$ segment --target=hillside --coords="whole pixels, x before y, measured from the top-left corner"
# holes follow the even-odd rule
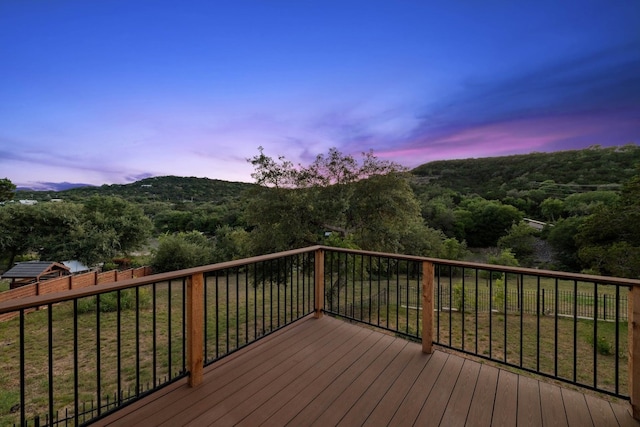
[[[543,185],[555,185],[559,196],[599,189],[617,189],[619,185],[638,173],[640,162],[640,146],[629,144],[624,146],[603,148],[597,146],[582,150],[563,151],[550,153],[536,153],[499,157],[456,160],[436,161],[421,165],[411,171],[416,178],[415,185],[436,184],[463,194],[477,194],[487,198],[502,198],[510,190],[534,190]]]
[[[95,195],[108,196],[118,196],[135,202],[160,201],[178,202],[183,201],[222,203],[238,197],[246,190],[251,188],[253,184],[192,177],[165,176],[148,178],[129,184],[120,185],[116,184],[96,187],[86,187],[74,188],[62,191],[43,191],[23,190],[17,191],[15,199],[32,199],[42,201],[54,199],[75,200],[81,200]]]

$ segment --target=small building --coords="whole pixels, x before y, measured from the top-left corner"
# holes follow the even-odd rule
[[[44,280],[65,276],[70,274],[70,268],[60,263],[48,261],[30,261],[17,263],[0,277],[3,279],[11,279],[10,290],[15,288]]]
[[[69,268],[71,274],[75,274],[84,273],[90,271],[90,268],[79,261],[75,260],[70,260],[68,261],[63,261],[62,264]]]

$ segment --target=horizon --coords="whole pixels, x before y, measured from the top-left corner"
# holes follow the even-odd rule
[[[184,178],[206,179],[229,182],[235,183],[235,182],[252,184],[256,181],[232,181],[214,177],[185,175],[156,175],[149,176],[132,181],[120,183],[111,183],[93,184],[63,181],[64,182],[48,182],[46,181],[31,183],[32,186],[16,185],[16,191],[50,191],[59,192],[74,188],[85,187],[99,187],[105,185],[125,185],[132,184],[149,179],[169,177]],[[588,150],[594,148],[611,148],[616,147],[621,148],[627,145],[632,145],[639,148],[640,144],[625,144],[625,145],[605,147],[603,146],[591,146],[582,148],[567,150],[560,150],[552,152],[546,152],[534,151],[527,153],[523,153],[500,156],[478,157],[473,157],[454,159],[449,159],[435,160],[418,165],[413,168],[409,168],[409,173],[415,169],[430,163],[453,160],[469,160],[490,159],[517,156],[525,156],[535,154],[550,154],[568,151],[573,151]]]
[[[0,55],[9,66],[0,68],[0,176],[23,188],[41,182],[64,182],[94,185],[127,184],[152,176],[192,176],[236,182],[252,182],[250,159],[261,145],[270,157],[282,155],[294,163],[308,164],[332,147],[355,157],[372,149],[377,158],[394,161],[411,169],[432,161],[572,150],[597,145],[605,147],[640,143],[640,38],[635,17],[640,15],[640,2],[611,3],[603,0],[557,4],[547,1],[426,4],[349,1],[308,4],[286,1],[275,6],[251,1],[222,6],[199,1],[186,5],[174,1],[116,0],[106,3],[71,2],[46,4],[11,1],[0,4]]]

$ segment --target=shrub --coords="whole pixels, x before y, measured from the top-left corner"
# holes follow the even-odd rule
[[[463,298],[463,293],[462,284],[460,283],[453,286],[453,304],[456,309],[460,312],[467,312],[466,308],[475,306],[474,296],[467,291],[464,294],[464,301]]]

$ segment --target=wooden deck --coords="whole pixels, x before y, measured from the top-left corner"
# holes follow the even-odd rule
[[[321,320],[310,318],[304,319],[206,368],[203,385],[190,389],[184,381],[173,384],[99,421],[95,425],[124,426],[242,425],[295,426],[371,425],[463,426],[639,426],[628,413],[626,403],[617,403],[497,368],[438,350],[430,355],[422,354],[421,345],[324,316]]]

